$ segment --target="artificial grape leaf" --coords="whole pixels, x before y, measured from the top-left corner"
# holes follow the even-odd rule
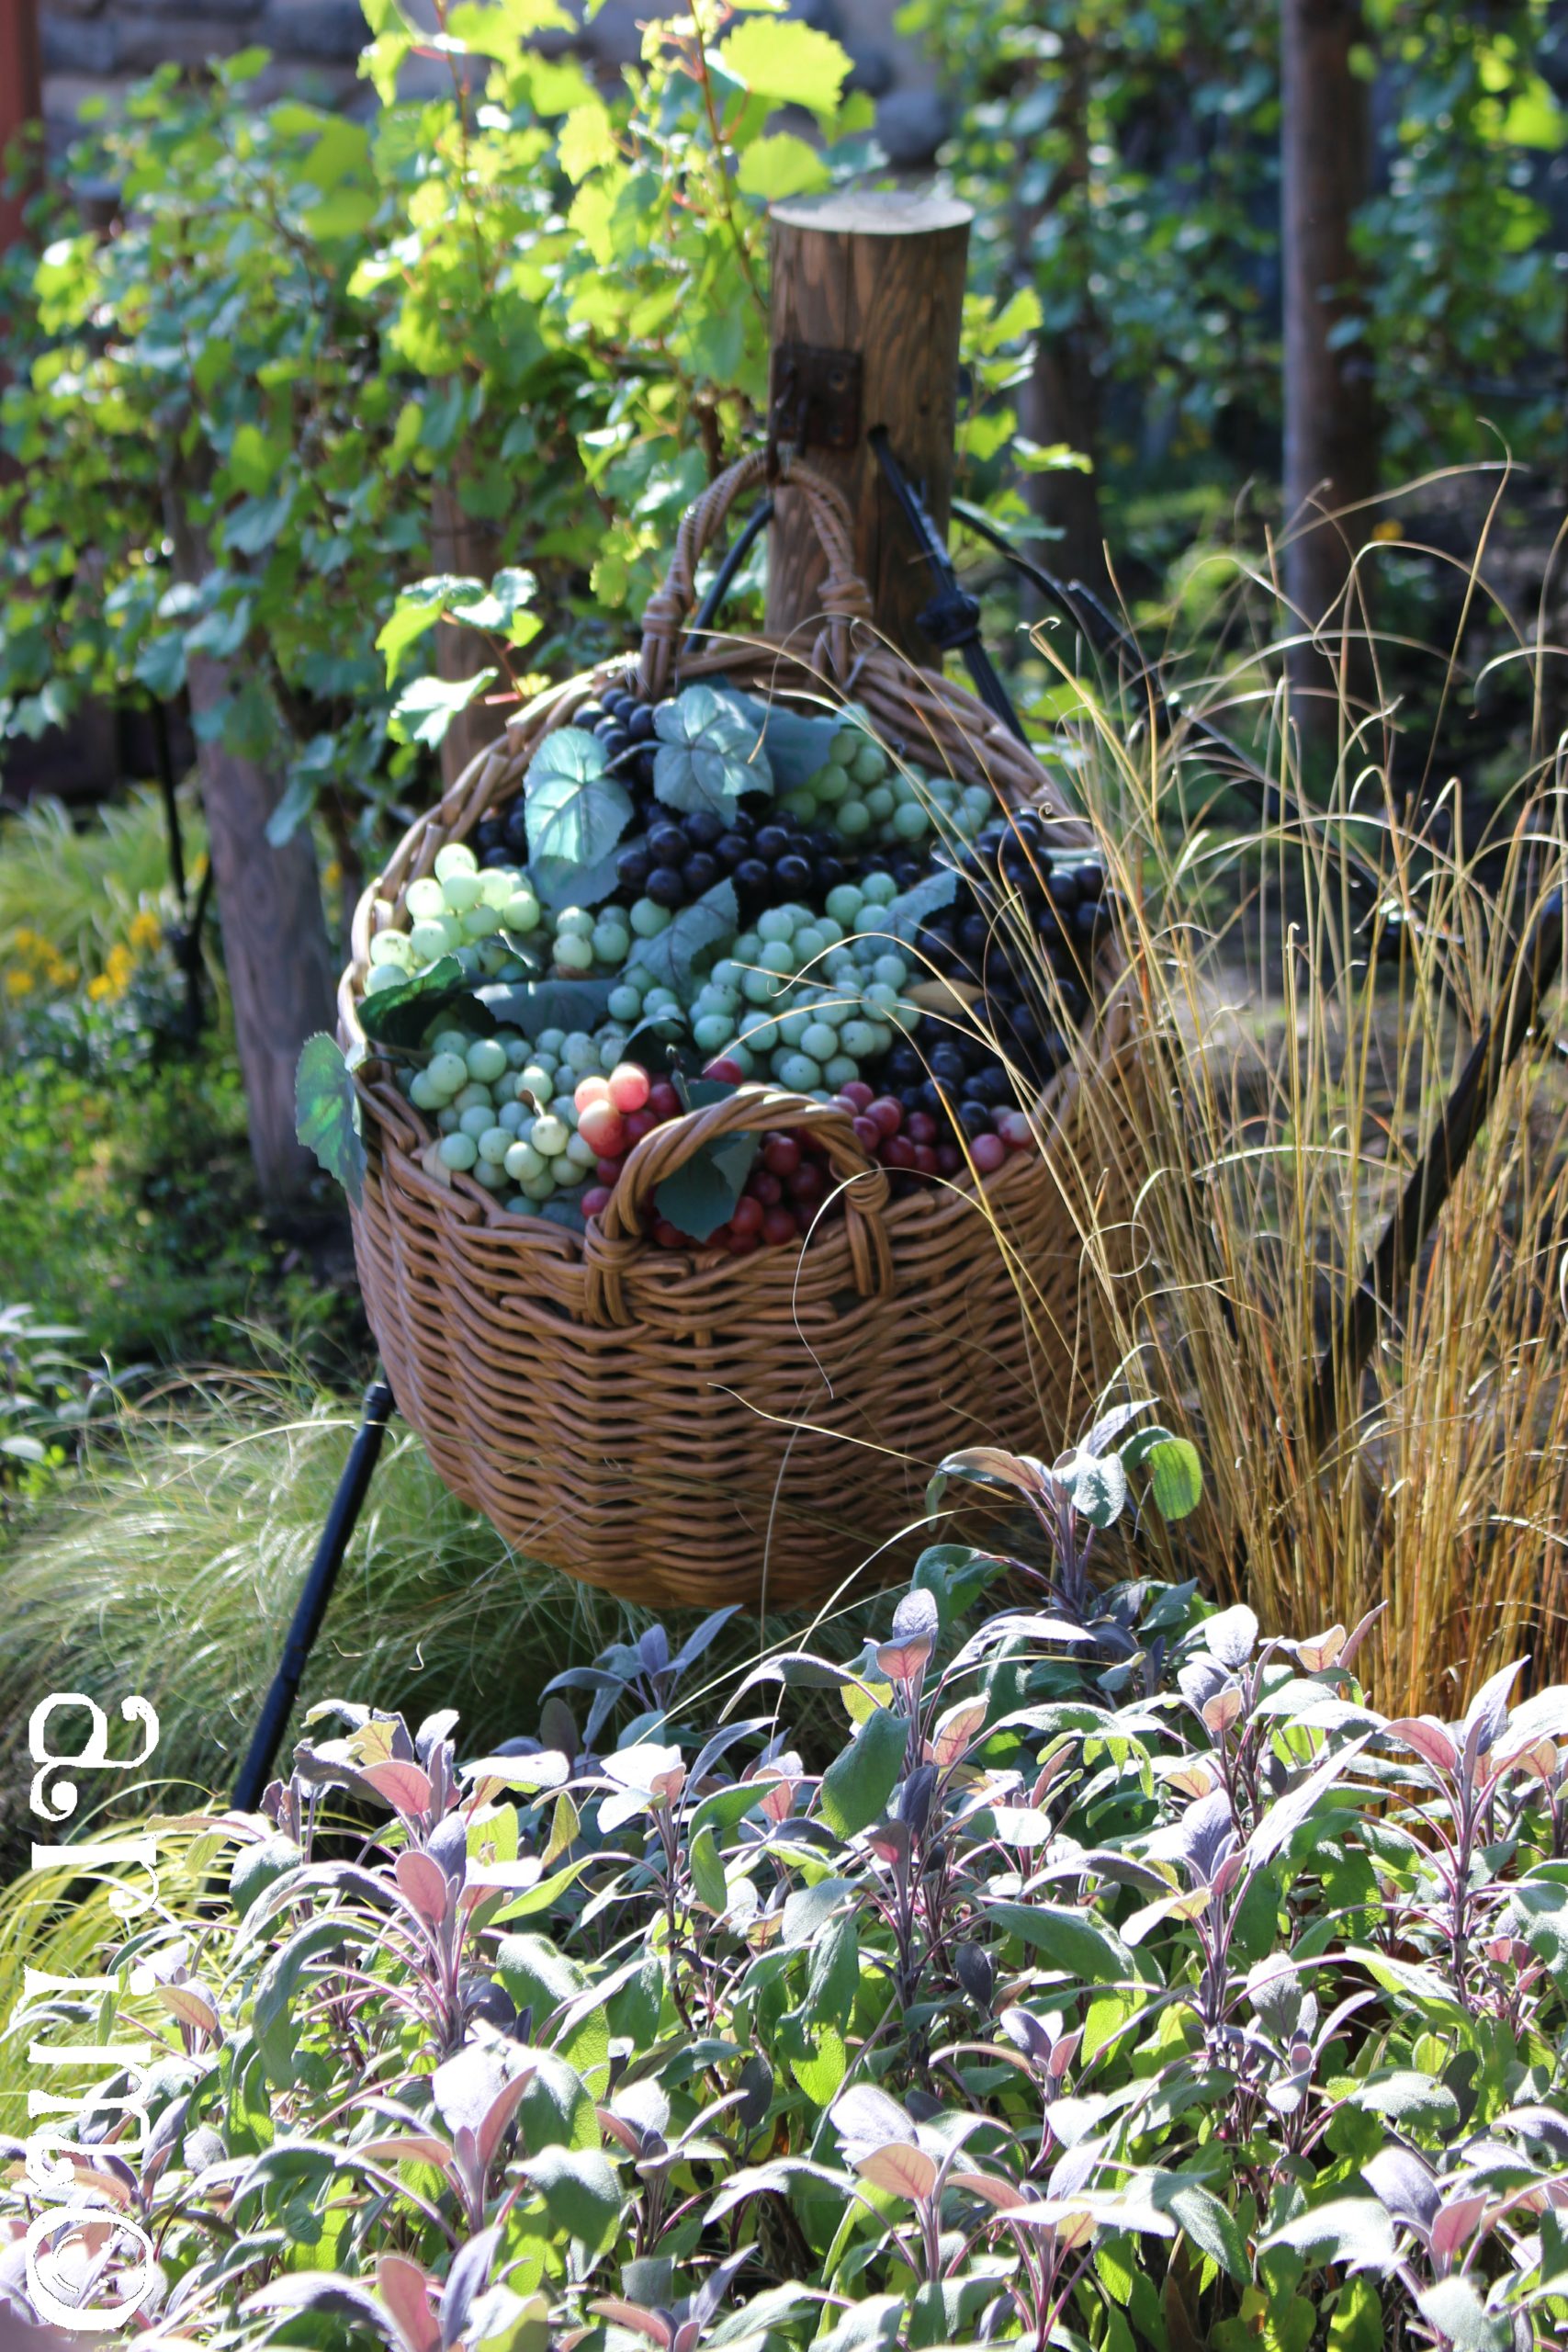
[[[525,871],[541,906],[553,912],[568,907],[592,908],[613,895],[618,887],[618,847],[612,846],[601,858],[587,864],[570,857],[546,856],[535,858]]]
[[[604,745],[583,729],[563,726],[547,736],[530,763],[525,778],[526,829],[531,862],[592,867],[607,857],[623,837],[633,813],[633,801],[625,786],[609,775]]]
[[[392,739],[402,743],[420,743],[434,749],[441,745],[452,719],[492,682],[498,673],[492,665],[464,680],[450,683],[434,675],[418,678],[408,686],[394,706],[387,721]]]
[[[683,1002],[691,994],[698,959],[728,949],[739,930],[739,905],[733,883],[727,876],[679,911],[662,932],[651,938],[634,940],[627,967],[645,970]]]
[[[876,928],[886,931],[893,938],[906,944],[913,944],[922,924],[953,902],[958,884],[958,874],[950,867],[939,867],[894,899],[884,910]]]
[[[761,1134],[742,1134],[703,1146],[657,1187],[654,1197],[658,1212],[682,1232],[703,1243],[732,1216],[761,1146]]]
[[[678,697],[659,706],[654,714],[659,744],[654,765],[654,792],[660,801],[682,813],[709,812],[728,820],[742,792],[773,790],[773,775],[758,724],[707,685],[686,687]]]
[[[296,1078],[297,1134],[299,1143],[311,1151],[324,1170],[341,1183],[357,1206],[362,1199],[366,1160],[357,1096],[346,1061],[334,1038],[323,1032],[308,1038],[299,1056]]]
[[[477,999],[491,1027],[498,1023],[514,1027],[532,1039],[547,1028],[592,1032],[607,1016],[609,996],[615,984],[609,979],[547,978],[519,983],[488,985],[478,991]]]
[[[727,685],[719,690],[725,701],[737,710],[755,736],[761,735],[775,789],[784,793],[802,786],[828,763],[832,747],[845,722],[837,715],[808,716],[776,702],[768,702]]]
[[[393,1049],[411,1049],[422,1044],[436,1014],[448,1013],[479,1035],[492,1035],[496,1023],[456,956],[446,955],[416,977],[367,995],[360,1004],[360,1022],[369,1040]]]

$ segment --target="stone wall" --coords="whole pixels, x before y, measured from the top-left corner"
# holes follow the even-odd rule
[[[273,61],[256,85],[263,99],[291,91],[328,106],[363,110],[369,99],[355,65],[367,32],[358,0],[39,0],[44,109],[51,147],[65,146],[84,99],[105,96],[112,102],[130,82],[167,62],[188,67],[256,45],[270,51]],[[926,62],[892,26],[898,0],[804,0],[797,12],[841,40],[855,60],[857,83],[877,101],[879,132],[894,164],[907,169],[929,164],[945,128],[945,109]],[[606,0],[574,45],[610,70],[637,57],[641,47],[637,21],[652,13],[655,0]]]

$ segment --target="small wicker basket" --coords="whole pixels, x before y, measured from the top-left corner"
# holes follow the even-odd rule
[[[1092,1325],[1077,1222],[1116,1181],[1079,1113],[1085,1083],[1115,1086],[1127,1021],[1111,945],[1100,973],[1111,985],[1093,1035],[1041,1102],[1046,1153],[1015,1155],[982,1189],[933,1182],[897,1201],[837,1108],[757,1086],[655,1129],[631,1151],[609,1205],[581,1238],[548,1220],[510,1213],[466,1175],[442,1186],[419,1163],[432,1132],[373,1058],[357,1072],[368,1166],[353,1233],[367,1310],[397,1398],[445,1480],[521,1551],[641,1604],[795,1606],[826,1599],[863,1564],[893,1574],[899,1533],[919,1522],[931,1468],[947,1451],[981,1441],[1054,1448],[1091,1387]],[[867,590],[852,571],[847,515],[834,489],[795,464],[783,492],[806,500],[828,557],[821,631],[807,652],[734,636],[682,644],[698,560],[736,499],[763,478],[760,455],[718,479],[685,515],[665,586],[649,604],[636,684],[650,698],[705,673],[769,697],[852,693],[887,739],[908,754],[1060,819],[1063,847],[1087,843],[1036,761],[968,691],[895,658],[874,635]],[[644,1241],[654,1190],[697,1147],[724,1134],[761,1128],[813,1130],[844,1188],[842,1214],[823,1221],[803,1250],[670,1252]],[[363,1046],[358,1012],[378,922],[400,919],[406,888],[518,788],[541,738],[592,696],[633,676],[623,662],[578,677],[533,701],[408,834],[359,904],[338,1002],[342,1043]]]

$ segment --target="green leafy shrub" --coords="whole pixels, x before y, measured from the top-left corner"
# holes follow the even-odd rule
[[[943,1547],[850,1663],[794,1650],[763,1659],[718,1713],[694,1682],[715,1620],[675,1654],[658,1625],[599,1662],[587,1724],[550,1694],[534,1737],[459,1762],[449,1710],[421,1722],[341,1705],[342,1736],[307,1739],[259,1817],[209,1822],[197,1871],[234,1849],[229,1887],[120,1937],[107,1996],[42,1985],[12,2022],[11,2042],[94,2035],[145,2042],[146,2145],[89,2093],[57,2209],[96,2216],[96,2298],[134,2283],[116,2247],[118,2216],[137,2220],[157,2245],[143,2320],[182,2344],[438,2346],[912,2346],[1016,2340],[1073,2347],[1439,2345],[1506,2348],[1554,2334],[1567,2310],[1559,2168],[1568,2119],[1557,2091],[1568,1892],[1562,1801],[1568,1690],[1510,1703],[1517,1668],[1489,1682],[1458,1724],[1382,1719],[1354,1679],[1366,1626],[1263,1644],[1248,1610],[1207,1613],[1186,1587],[1121,1586],[1074,1614],[1018,1605],[967,1628],[957,1605],[998,1564]],[[1042,1496],[1064,1531],[1078,1503],[1110,1515],[1075,1465],[1004,1468],[979,1465]],[[781,1710],[801,1690],[837,1694],[840,1730],[798,1746]],[[41,2200],[16,2185],[7,2195],[17,2231]],[[86,2278],[62,2223],[60,2277]],[[28,2309],[15,2259],[0,2290]]]
[[[289,99],[247,104],[265,54],[247,51],[194,87],[169,68],[130,95],[123,120],[87,138],[72,170],[121,188],[123,213],[108,234],[81,227],[61,182],[44,202],[42,258],[18,254],[0,279],[0,325],[12,376],[0,402],[0,441],[19,467],[0,490],[0,733],[38,734],[92,693],[177,695],[198,655],[231,664],[231,691],[199,726],[234,750],[284,763],[291,786],[274,823],[282,837],[319,805],[346,852],[356,830],[428,797],[420,765],[466,693],[428,681],[401,682],[373,642],[398,581],[432,572],[434,484],[525,594],[494,622],[502,643],[543,667],[578,666],[649,587],[679,512],[754,424],[765,394],[764,204],[773,193],[823,185],[864,154],[870,102],[841,95],[850,60],[826,35],[705,2],[695,17],[652,23],[640,64],[605,94],[570,55],[546,56],[537,37],[570,23],[556,6],[442,7],[438,49],[456,67],[446,96],[398,99],[399,65],[432,42],[390,2],[377,8],[365,68],[380,103],[366,124]],[[482,584],[445,579],[425,609],[474,603]],[[803,108],[818,143],[770,128],[780,107]]]

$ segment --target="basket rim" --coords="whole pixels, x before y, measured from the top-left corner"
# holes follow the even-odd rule
[[[434,803],[410,825],[355,903],[349,956],[336,997],[338,1042],[354,1057],[353,1079],[362,1114],[375,1116],[380,1154],[396,1162],[400,1182],[440,1196],[434,1203],[455,1233],[480,1230],[581,1268],[589,1256],[588,1235],[547,1216],[512,1211],[465,1172],[452,1171],[444,1184],[427,1173],[419,1157],[435,1138],[435,1129],[393,1086],[359,1022],[371,937],[400,918],[409,884],[432,870],[438,849],[471,832],[494,800],[516,787],[536,745],[592,695],[637,677],[638,654],[633,648],[544,688],[508,718],[503,735],[479,752]],[[1110,983],[1100,1003],[1092,1038],[1041,1090],[1032,1114],[1043,1134],[1039,1151],[1015,1154],[988,1178],[970,1169],[966,1182],[941,1182],[888,1202],[880,1214],[891,1250],[933,1223],[972,1212],[978,1197],[998,1204],[1043,1170],[1080,1084],[1108,1069],[1124,1046],[1129,1028],[1128,974],[1112,941],[1100,957]],[[1041,808],[1086,850],[1093,847],[1092,828],[1066,808],[1044,764],[968,688],[939,673],[917,671],[898,659],[896,668],[924,692],[908,698],[912,718],[928,700],[1002,771],[976,776],[994,788],[1004,809],[1025,799]],[[842,688],[815,671],[800,648],[759,635],[716,631],[678,662],[677,678],[683,684],[742,669],[773,671],[772,695],[846,703],[854,698],[855,676]],[[672,1279],[748,1265],[723,1249],[701,1245],[657,1253]],[[833,1245],[848,1256],[842,1220],[835,1220],[812,1238],[813,1250]],[[884,676],[895,664],[879,642],[871,658]],[[1016,787],[1021,771],[1033,788],[1026,793]]]

